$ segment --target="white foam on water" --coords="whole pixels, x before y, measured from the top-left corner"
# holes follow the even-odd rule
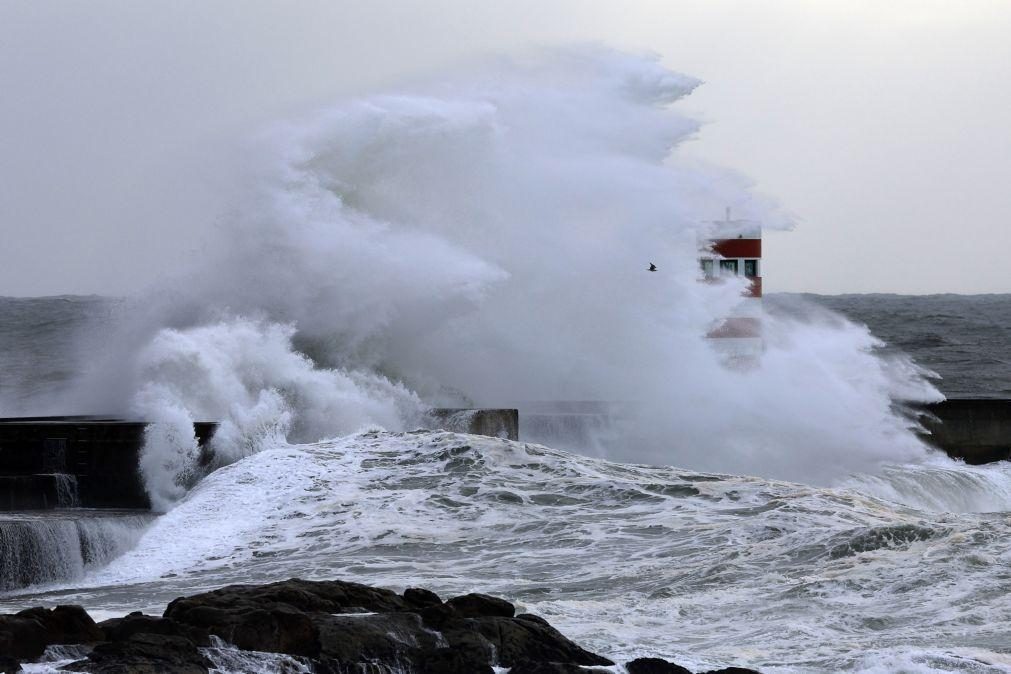
[[[508,597],[523,611],[539,613],[580,644],[622,663],[638,656],[662,656],[696,669],[744,663],[769,672],[880,671],[892,663],[901,671],[1003,671],[1011,602],[1003,579],[1011,565],[1006,545],[1011,528],[1007,514],[934,512],[859,493],[850,488],[828,488],[674,468],[615,463],[534,445],[444,432],[394,433],[371,431],[324,443],[268,448],[212,473],[151,527],[137,547],[87,577],[66,595],[48,593],[42,603],[61,603],[70,597],[90,608],[159,611],[174,597],[228,584],[267,582],[293,577],[352,580],[400,589],[423,585],[447,597],[475,590]]]
[[[210,671],[216,674],[312,674],[316,669],[302,658],[275,653],[252,651],[242,651],[217,637],[211,636],[211,647],[201,649],[201,652],[213,663]],[[391,671],[389,674],[398,674]],[[376,674],[387,674],[384,672]]]
[[[953,460],[937,452],[922,464],[885,464],[879,473],[852,476],[844,484],[862,492],[924,510],[957,513],[1005,513],[1011,511],[1011,465],[1005,462],[976,466],[968,465],[960,460]]]
[[[43,655],[35,662],[22,663],[21,670],[27,674],[56,674],[67,671],[63,667],[72,663],[86,658],[92,647],[85,645],[48,645],[45,650]]]

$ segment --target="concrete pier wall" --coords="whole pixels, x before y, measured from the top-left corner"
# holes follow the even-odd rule
[[[519,440],[519,417],[517,409],[504,409],[486,408],[470,409],[436,408],[429,411],[427,423],[432,427],[451,431],[502,438],[512,440]]]
[[[35,510],[68,507],[103,508],[149,508],[150,504],[138,468],[139,454],[143,444],[147,422],[93,417],[27,417],[0,419],[0,511]],[[430,410],[426,425],[430,427],[516,440],[518,436],[518,414],[516,409],[441,409]],[[198,440],[205,447],[217,426],[214,422],[199,422],[193,426]]]
[[[75,506],[93,508],[149,508],[149,503],[138,469],[139,452],[143,443],[146,422],[86,417],[0,418],[0,510],[25,510]],[[195,423],[197,439],[203,444],[213,433],[216,423]]]
[[[1011,459],[1011,399],[979,398],[955,398],[921,407],[928,414],[922,421],[929,434],[924,436],[925,440],[953,457],[962,459],[971,464],[980,464]]]
[[[89,417],[0,418],[0,511],[31,510],[73,507],[98,508],[149,508],[149,503],[137,465],[147,422]],[[922,406],[925,440],[954,457],[976,464],[1011,459],[1011,399],[963,398]],[[524,440],[565,445],[562,439],[580,439],[605,432],[621,411],[612,404],[580,402],[533,406],[525,414]],[[427,427],[518,440],[520,433],[518,409],[461,409],[441,408],[429,410]],[[207,443],[217,426],[212,422],[195,423],[195,434],[202,445]]]
[[[1011,399],[985,398],[957,398],[918,407],[917,411],[926,414],[920,419],[928,432],[923,436],[924,440],[955,458],[960,458],[973,465],[1011,459]],[[543,401],[519,403],[522,440],[583,452],[596,449],[596,443],[613,439],[615,430],[620,433],[620,423],[633,423],[634,409],[628,404],[597,401]]]

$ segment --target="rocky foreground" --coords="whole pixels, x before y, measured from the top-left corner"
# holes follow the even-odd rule
[[[215,655],[223,651],[291,655],[283,671],[312,671],[324,674],[365,674],[399,672],[418,674],[493,674],[493,666],[509,668],[510,674],[604,674],[617,671],[610,660],[580,648],[535,614],[516,614],[512,603],[482,594],[467,594],[443,602],[435,593],[422,589],[408,589],[401,595],[385,589],[338,581],[315,582],[295,579],[266,585],[233,586],[172,601],[161,617],[135,613],[96,624],[82,607],[32,608],[13,615],[0,615],[0,672],[19,672],[23,663],[39,661],[49,646],[83,645],[81,659],[62,666],[62,670],[103,674],[198,674],[215,668]],[[657,658],[640,658],[624,665],[628,674],[691,674],[690,670]],[[706,674],[756,674],[751,670],[734,667]],[[245,660],[263,663],[266,655]]]

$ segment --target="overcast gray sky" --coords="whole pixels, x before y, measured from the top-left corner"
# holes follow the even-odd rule
[[[0,0],[0,295],[79,293],[124,294],[150,282],[199,246],[220,205],[234,145],[264,122],[352,93],[368,91],[481,54],[529,46],[592,40],[623,48],[658,51],[668,66],[706,81],[682,106],[708,123],[685,151],[750,175],[759,191],[777,199],[798,221],[796,232],[766,235],[765,287],[768,291],[855,292],[1011,292],[1011,1],[690,1],[464,0],[283,2],[176,0],[169,2]]]

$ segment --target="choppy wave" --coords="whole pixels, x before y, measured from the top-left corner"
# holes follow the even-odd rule
[[[448,594],[476,590],[501,594],[544,616],[590,648],[620,660],[650,653],[699,666],[748,662],[767,671],[1008,671],[1006,635],[1011,625],[1011,598],[1003,584],[1011,569],[1006,545],[1011,529],[1007,514],[936,512],[844,489],[824,489],[788,482],[610,462],[530,444],[442,432],[393,433],[372,431],[329,442],[269,448],[209,475],[175,509],[160,517],[134,548],[71,590],[46,594],[45,602],[81,601],[104,611],[157,610],[177,595],[234,582],[257,582],[292,577],[353,579],[398,588],[420,584]],[[966,489],[958,469],[923,467],[939,500]],[[991,485],[1009,481],[1005,470],[978,470]]]

